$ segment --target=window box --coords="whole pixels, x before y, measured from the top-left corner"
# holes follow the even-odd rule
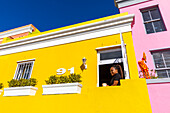
[[[26,86],[22,87],[16,87],[4,88],[4,95],[2,96],[34,96],[38,88],[31,86]]]
[[[58,94],[72,94],[76,93],[80,94],[81,92],[82,85],[80,83],[76,82],[77,83],[70,83],[56,84],[46,85],[42,85],[43,89],[43,95]]]
[[[4,90],[0,90],[0,96],[1,94],[3,91]]]

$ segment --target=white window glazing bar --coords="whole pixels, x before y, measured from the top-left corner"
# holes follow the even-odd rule
[[[152,21],[151,23],[154,31],[155,34],[156,32],[155,27]],[[153,20],[151,14],[150,9],[148,12],[151,19],[151,21]]]
[[[166,69],[167,67],[165,60],[163,53],[162,51],[162,56],[165,67]],[[169,75],[167,69],[166,72],[168,76],[169,79]]]

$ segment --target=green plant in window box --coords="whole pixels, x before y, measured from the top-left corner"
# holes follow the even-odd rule
[[[79,74],[77,74],[73,73],[75,74],[71,74],[70,73],[69,78],[71,82],[71,83],[76,82],[82,82],[81,77],[81,75]]]
[[[4,87],[2,82],[1,84],[0,82],[0,89],[2,89]]]
[[[76,73],[72,74],[71,74],[67,76],[59,75],[54,75],[50,76],[48,80],[45,80],[45,81],[47,85],[42,85],[43,89],[43,95],[56,94],[72,94],[76,93],[80,94],[81,92],[82,85],[79,82],[83,81],[81,79],[81,75],[79,74],[74,74]]]
[[[37,81],[38,82],[35,78],[31,78],[29,79],[18,79],[20,80],[13,79],[9,81],[8,82],[8,86],[11,87],[16,87],[29,86],[33,86],[37,85]]]
[[[67,83],[81,82],[82,82],[81,77],[81,75],[79,74],[73,73],[75,74],[71,74],[67,76],[60,76],[58,77],[55,75],[50,76],[48,80],[45,80],[46,84],[54,84]]]

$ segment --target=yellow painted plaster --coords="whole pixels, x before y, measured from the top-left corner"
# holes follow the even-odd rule
[[[1,108],[0,111],[3,113],[66,113],[152,113],[147,89],[147,88],[145,79],[139,79],[138,76],[137,67],[133,44],[131,32],[126,32],[128,33],[123,33],[123,37],[126,44],[128,59],[130,74],[131,79],[121,81],[121,86],[97,87],[97,53],[96,48],[101,47],[107,46],[116,45],[120,44],[120,34],[115,35],[107,36],[94,39],[77,42],[45,48],[29,51],[12,54],[8,55],[0,56],[0,73],[1,71],[0,82],[4,83],[5,87],[8,87],[7,82],[13,78],[17,65],[16,61],[31,59],[35,58],[35,61],[31,78],[37,78],[38,82],[38,90],[35,96],[8,97],[0,96],[0,104]],[[58,68],[64,68],[68,69],[72,67],[76,68],[75,69],[75,73],[80,73],[82,76],[82,85],[83,85],[81,94],[50,95],[42,95],[42,85],[45,85],[45,80],[51,75],[55,75]],[[87,64],[88,68],[82,72],[80,68],[82,61],[83,56],[87,58]],[[67,71],[65,75],[69,74]]]

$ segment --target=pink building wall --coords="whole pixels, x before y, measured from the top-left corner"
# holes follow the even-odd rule
[[[170,26],[170,20],[169,22],[170,15],[169,10],[170,12],[170,8],[168,2],[170,0],[150,0],[152,1],[145,2],[138,4],[133,5],[128,7],[122,8],[120,9],[120,13],[127,12],[130,14],[135,14],[135,23],[132,29],[133,32],[132,32],[135,49],[137,62],[138,61],[141,60],[142,56],[143,56],[143,52],[145,52],[147,57],[147,64],[150,69],[154,69],[154,65],[153,60],[151,54],[149,50],[152,49],[168,47],[170,47],[170,32],[168,31]],[[154,5],[158,5],[159,8],[163,18],[165,25],[167,29],[167,31],[160,32],[156,33],[146,34],[145,27],[143,23],[143,19],[140,10],[141,9],[151,6],[156,6]]]
[[[147,64],[150,70],[151,69],[155,69],[154,67],[154,63],[153,59],[149,50],[153,49],[170,48],[170,30],[169,32],[170,26],[170,19],[169,21],[170,15],[170,7],[169,5],[170,1],[168,0],[149,0],[151,1],[144,2],[137,4],[121,8],[120,9],[120,13],[127,12],[130,14],[135,14],[135,21],[134,25],[132,29],[132,32],[134,44],[136,55],[137,63],[142,57],[144,51],[146,54],[147,60]],[[158,83],[156,84],[148,84],[148,90],[152,108],[153,113],[170,113],[170,83]],[[140,11],[140,9],[146,8],[152,6],[156,6],[154,5],[158,5],[159,8],[166,27],[167,31],[160,32],[156,33],[147,34],[145,30],[145,25],[144,27],[142,15]]]
[[[170,83],[164,83],[166,84],[161,83],[163,84],[149,84],[147,85],[148,89],[149,96],[151,104],[152,112],[155,113],[170,113],[170,89],[169,91],[170,87]]]

